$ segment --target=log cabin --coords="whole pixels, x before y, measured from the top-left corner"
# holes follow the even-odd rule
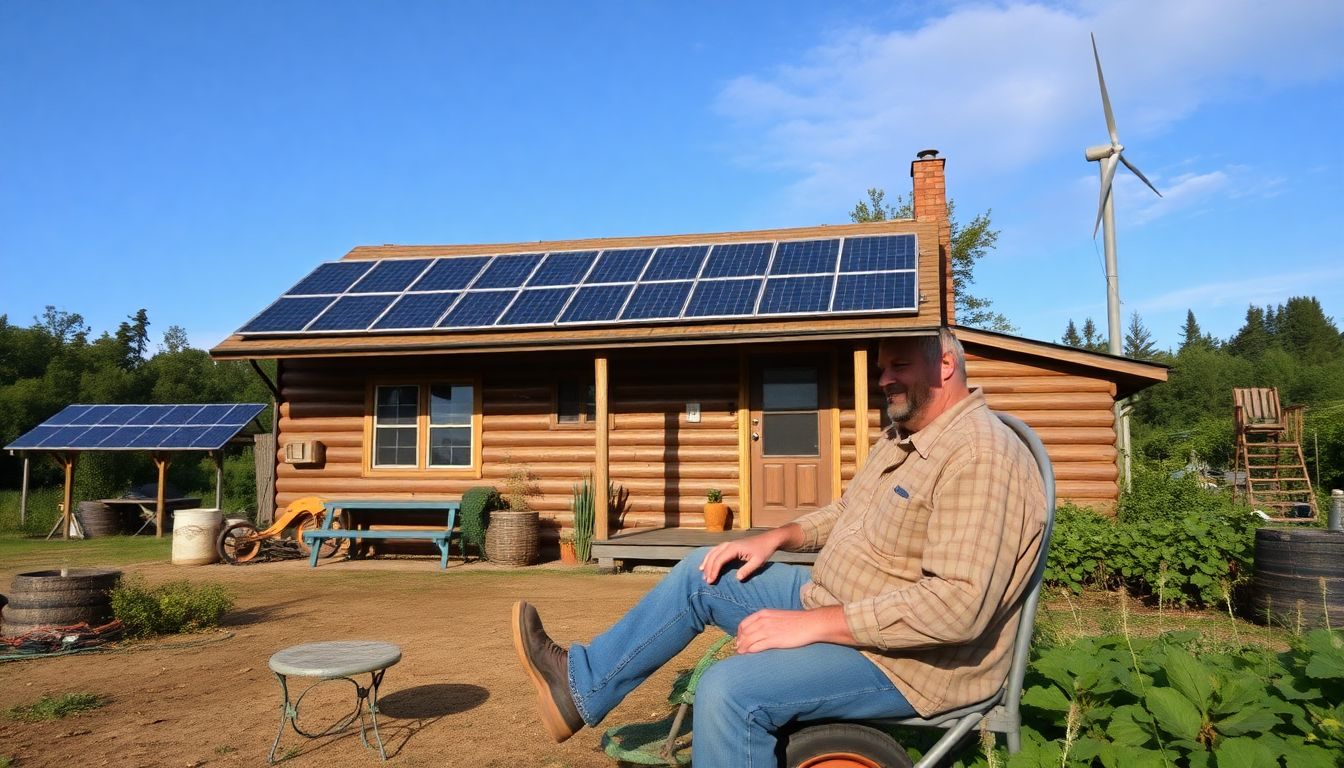
[[[305,495],[347,498],[443,498],[483,484],[501,488],[520,470],[528,474],[546,541],[571,524],[571,488],[591,475],[599,509],[608,508],[608,480],[617,488],[620,503],[596,520],[598,543],[632,531],[701,528],[706,490],[721,489],[735,530],[776,525],[837,498],[883,430],[885,410],[871,358],[877,340],[888,335],[927,334],[951,325],[967,350],[969,383],[984,390],[991,407],[1019,415],[1039,433],[1053,459],[1061,500],[1108,509],[1119,497],[1116,402],[1167,377],[1165,366],[955,325],[944,159],[927,150],[911,163],[913,216],[909,219],[760,231],[484,245],[356,247],[339,260],[322,265],[211,351],[214,359],[276,360],[277,443],[273,511]]]

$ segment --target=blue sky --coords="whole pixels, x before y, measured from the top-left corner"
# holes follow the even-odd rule
[[[1337,321],[1344,322],[1344,253],[1339,232],[1344,172],[1344,5],[1336,0],[1019,3],[757,3],[141,2],[8,1],[0,5],[0,312],[25,325],[48,304],[83,315],[96,331],[110,330],[141,306],[148,310],[155,342],[169,325],[185,326],[195,346],[212,347],[315,266],[364,243],[444,244],[699,232],[841,223],[869,185],[908,194],[908,163],[921,148],[936,147],[947,159],[948,187],[964,219],[991,208],[1001,246],[980,264],[973,293],[990,298],[1030,339],[1057,340],[1069,318],[1106,324],[1101,239],[1092,240],[1098,177],[1082,150],[1106,139],[1087,33],[1096,32],[1125,153],[1167,196],[1159,200],[1122,169],[1116,189],[1123,313],[1138,311],[1162,347],[1174,346],[1188,307],[1214,335],[1234,334],[1248,307],[1314,294]]]

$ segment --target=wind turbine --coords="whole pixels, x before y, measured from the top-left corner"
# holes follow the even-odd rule
[[[1113,182],[1118,165],[1122,163],[1160,197],[1160,193],[1138,168],[1123,156],[1124,147],[1120,144],[1095,39],[1094,33],[1091,38],[1102,102],[1111,143],[1088,147],[1084,153],[1088,162],[1098,162],[1101,179],[1099,205],[1093,236],[1095,238],[1098,227],[1105,226],[1103,232],[1107,289],[1108,323],[1108,353],[1118,356],[1122,354],[1119,286],[1113,196]],[[1129,406],[1117,401],[1113,407],[1119,477],[1127,491],[1131,487]]]
[[[1095,238],[1098,228],[1104,226],[1103,233],[1107,287],[1108,325],[1108,352],[1113,355],[1121,355],[1120,329],[1121,325],[1114,210],[1112,188],[1118,165],[1122,163],[1158,196],[1163,196],[1137,167],[1123,156],[1124,147],[1120,144],[1111,105],[1105,83],[1094,33],[1091,38],[1102,102],[1111,143],[1088,147],[1084,153],[1088,162],[1098,162],[1101,179],[1099,205],[1093,236]]]

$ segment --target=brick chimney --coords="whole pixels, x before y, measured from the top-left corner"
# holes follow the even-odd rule
[[[917,222],[930,222],[938,224],[939,279],[943,287],[943,298],[940,315],[941,323],[946,325],[954,322],[954,289],[951,262],[951,237],[944,169],[945,160],[938,157],[938,150],[928,149],[917,153],[917,159],[911,163],[913,217]]]

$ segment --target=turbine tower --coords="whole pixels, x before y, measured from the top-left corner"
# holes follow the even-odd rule
[[[1098,162],[1101,180],[1099,204],[1093,235],[1094,239],[1098,229],[1104,227],[1103,233],[1107,287],[1108,329],[1108,352],[1113,355],[1121,355],[1121,327],[1115,223],[1112,187],[1118,165],[1122,163],[1158,196],[1163,196],[1137,167],[1123,156],[1124,146],[1120,144],[1094,35],[1092,35],[1092,44],[1103,108],[1111,143],[1088,147],[1084,153],[1088,162]]]

